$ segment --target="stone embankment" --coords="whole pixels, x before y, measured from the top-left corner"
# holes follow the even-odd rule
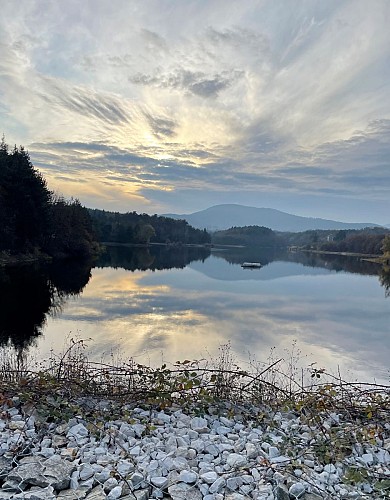
[[[14,405],[4,404],[0,416],[0,500],[12,499],[45,500],[55,499],[72,500],[80,499],[93,500],[107,499],[140,500],[170,498],[174,500],[242,500],[246,499],[269,500],[295,500],[389,498],[390,468],[390,423],[384,423],[380,436],[349,442],[349,423],[336,413],[329,414],[319,427],[294,412],[261,414],[248,419],[244,411],[229,412],[213,411],[199,416],[176,409],[162,411],[137,408],[121,408],[120,418],[114,417],[113,403],[101,402],[93,408],[93,418],[77,417],[60,424],[41,420],[38,415],[25,413],[15,397]],[[324,437],[323,429],[334,430],[335,440],[330,443]]]

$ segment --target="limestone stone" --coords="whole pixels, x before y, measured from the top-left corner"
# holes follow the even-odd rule
[[[293,499],[297,499],[302,497],[305,493],[305,486],[301,483],[293,483],[289,489],[289,491],[290,497]]]
[[[173,500],[202,500],[202,495],[199,489],[198,490],[195,486],[191,486],[185,483],[179,483],[168,487],[168,492],[172,499]]]
[[[107,497],[104,491],[103,490],[102,486],[99,485],[94,488],[93,489],[85,498],[85,500],[103,500],[107,498]]]

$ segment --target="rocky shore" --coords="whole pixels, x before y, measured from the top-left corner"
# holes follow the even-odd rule
[[[242,500],[247,499],[268,500],[373,499],[390,498],[390,425],[389,421],[362,427],[361,434],[347,417],[335,412],[317,416],[316,422],[297,412],[266,412],[259,408],[233,408],[212,406],[200,414],[176,408],[162,410],[121,405],[119,414],[117,403],[106,401],[83,401],[84,411],[66,420],[41,419],[37,412],[23,406],[18,397],[2,402],[0,412],[0,500],[16,499],[47,500],[58,498],[65,500],[135,499],[139,500],[171,498],[175,500]]]

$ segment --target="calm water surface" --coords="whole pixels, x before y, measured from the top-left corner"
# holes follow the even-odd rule
[[[111,354],[125,360],[132,357],[141,362],[154,364],[214,356],[220,345],[230,342],[237,359],[245,363],[253,357],[265,362],[272,351],[276,355],[287,356],[295,344],[301,352],[302,367],[316,361],[317,367],[335,371],[339,367],[344,377],[389,382],[390,349],[390,297],[386,297],[390,277],[380,273],[380,267],[354,259],[317,257],[304,254],[279,254],[257,249],[234,249],[214,251],[203,249],[169,249],[162,247],[146,249],[110,248],[92,270],[87,264],[62,263],[46,269],[30,268],[3,270],[0,275],[0,340],[4,346],[9,340],[20,349],[27,350],[39,358],[48,358],[51,349],[60,352],[66,338],[89,338],[88,347],[91,358],[109,360]],[[258,270],[242,269],[240,263],[247,260],[261,261],[265,266]]]

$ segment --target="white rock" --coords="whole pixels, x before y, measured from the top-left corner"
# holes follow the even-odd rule
[[[238,489],[241,486],[242,482],[240,477],[231,477],[227,479],[226,480],[226,487],[230,490],[234,491]]]
[[[190,423],[191,429],[199,433],[205,433],[209,432],[208,424],[207,420],[201,417],[196,417],[192,418]]]
[[[116,478],[112,477],[111,477],[105,481],[103,485],[104,491],[107,493],[117,486],[118,486],[118,482]]]
[[[304,495],[306,490],[304,485],[300,483],[294,483],[289,489],[289,494],[293,499],[297,499],[303,496]]]
[[[179,481],[181,481],[187,483],[194,483],[197,481],[198,475],[194,472],[187,470],[182,470],[179,475]]]
[[[88,479],[94,475],[95,474],[95,470],[88,464],[82,464],[79,470],[79,479],[83,481]]]
[[[212,471],[208,471],[210,472],[201,473],[199,477],[205,482],[208,484],[212,484],[213,483],[217,480],[218,476],[216,472]]]
[[[273,446],[269,446],[268,451],[268,455],[270,459],[275,458],[280,456],[280,452],[278,448]]]
[[[361,456],[361,460],[366,464],[369,465],[373,464],[374,460],[373,455],[372,453],[366,453]]]
[[[327,464],[325,465],[323,470],[327,472],[332,474],[336,472],[336,467],[332,464]]]
[[[161,421],[165,423],[170,423],[171,419],[170,415],[164,413],[164,412],[160,412],[156,414],[156,419]]]
[[[107,499],[110,500],[116,500],[120,498],[122,494],[122,486],[118,485],[119,486],[116,486],[112,489],[111,489],[107,496]]]
[[[89,432],[87,428],[82,424],[81,423],[75,425],[70,428],[67,434],[67,437],[84,437],[88,436]]]
[[[226,484],[226,481],[224,477],[219,477],[216,481],[212,483],[209,489],[209,492],[212,493],[219,493],[222,491]]]
[[[141,449],[139,445],[136,445],[138,446],[134,446],[131,450],[130,448],[129,454],[132,456],[136,456],[140,455],[141,451]]]
[[[214,444],[210,443],[211,444],[206,444],[204,451],[216,457],[218,456],[220,451],[218,447]]]
[[[233,427],[235,424],[235,422],[223,416],[219,418],[220,422],[224,425],[228,427]]]
[[[390,455],[389,451],[382,449],[381,449],[375,452],[375,458],[380,464],[389,465],[390,465]]]
[[[199,453],[203,452],[205,449],[205,444],[203,440],[199,439],[194,439],[196,440],[191,441],[190,447],[197,451]]]
[[[280,463],[278,464],[283,464],[287,465],[291,460],[291,458],[289,457],[280,455],[280,456],[270,459],[271,462],[275,464]]]
[[[167,487],[168,485],[168,479],[169,478],[165,477],[158,476],[156,477],[151,478],[151,483],[155,486],[160,489],[163,489]]]
[[[227,458],[226,463],[231,467],[239,467],[247,465],[247,459],[245,455],[241,455],[236,453],[231,453]]]
[[[111,476],[111,470],[106,468],[105,468],[95,474],[95,476],[96,480],[101,483],[103,483],[108,480]]]
[[[172,499],[173,500],[202,500],[202,494],[200,490],[193,486],[191,486],[185,483],[179,483],[168,487],[168,492]]]
[[[256,446],[252,443],[248,443],[245,445],[246,453],[246,454],[249,459],[253,459],[257,457],[258,456],[258,452]]]

